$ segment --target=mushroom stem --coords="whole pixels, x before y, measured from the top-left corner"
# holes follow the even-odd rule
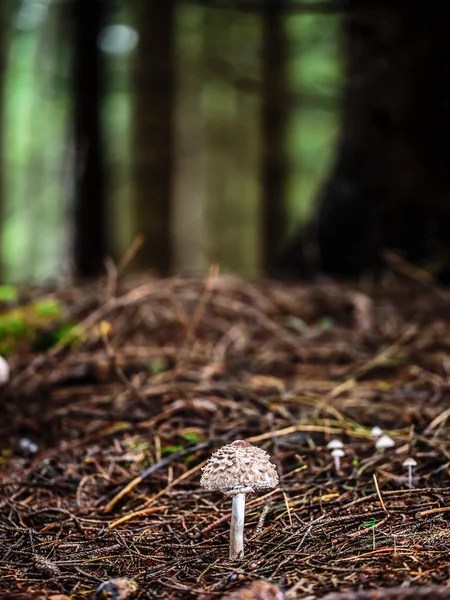
[[[408,465],[408,486],[410,490],[412,487],[412,464]]]
[[[244,555],[244,544],[243,540],[244,528],[245,500],[245,493],[240,493],[232,497],[232,514],[231,519],[230,542],[230,559],[233,560],[240,558]]]

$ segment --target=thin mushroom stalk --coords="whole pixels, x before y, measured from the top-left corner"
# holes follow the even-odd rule
[[[335,448],[331,453],[332,456],[334,460],[334,463],[336,474],[339,475],[341,468],[341,458],[345,456],[345,451],[341,448]]]
[[[408,488],[411,489],[412,487],[412,465],[408,465]]]
[[[403,466],[407,468],[408,470],[408,488],[411,489],[412,487],[412,471],[415,466],[417,466],[417,463],[415,459],[411,457],[409,457],[403,462]]]
[[[240,558],[244,555],[244,532],[245,510],[245,505],[246,497],[244,493],[240,493],[232,497],[232,510],[230,534],[230,547],[229,556],[231,560],[234,560]]]

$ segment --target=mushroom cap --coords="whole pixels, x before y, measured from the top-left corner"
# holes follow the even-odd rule
[[[378,426],[374,426],[371,430],[371,435],[376,438],[382,436],[383,434],[383,430]]]
[[[395,446],[395,443],[393,439],[389,436],[385,434],[384,434],[376,441],[375,445],[377,449],[383,449]]]
[[[228,496],[251,492],[256,489],[273,488],[278,484],[279,480],[275,465],[271,462],[268,452],[243,440],[238,440],[230,444],[224,446],[212,454],[203,469],[200,485],[210,491],[217,490]]]
[[[340,449],[341,449],[345,446],[344,445],[340,440],[336,439],[332,439],[327,445],[327,448],[331,450]]]
[[[336,448],[332,450],[331,454],[333,457],[337,457],[341,458],[345,456],[345,453],[343,449],[341,448]]]
[[[417,462],[414,458],[410,457],[407,457],[402,464],[404,466],[417,466]]]
[[[5,359],[1,356],[0,357],[0,384],[2,384],[6,383],[9,379],[10,373],[10,369],[9,365]]]

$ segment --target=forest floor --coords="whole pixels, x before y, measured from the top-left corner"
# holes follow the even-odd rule
[[[113,280],[53,293],[35,289],[17,302],[4,302],[0,317],[0,352],[9,354],[11,378],[0,390],[0,597],[36,600],[91,599],[101,584],[117,577],[130,579],[120,593],[111,585],[96,594],[98,598],[125,598],[131,589],[137,598],[273,600],[303,598],[356,599],[450,598],[450,430],[450,292],[429,286],[394,283],[372,287],[327,284],[314,286],[269,282],[255,284],[213,272],[206,280],[173,279],[123,283]],[[247,497],[244,558],[234,562],[228,559],[230,498],[200,488],[201,468],[215,449],[236,439],[244,439],[267,450],[279,469],[280,486]],[[337,472],[326,444],[335,437],[343,442],[345,455]],[[396,446],[377,451],[371,429],[377,425],[394,440]],[[410,489],[404,460],[410,456],[417,460]]]

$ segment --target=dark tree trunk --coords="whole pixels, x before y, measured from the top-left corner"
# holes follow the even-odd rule
[[[134,194],[135,200],[133,208],[136,234],[144,234],[145,242],[135,261],[138,268],[155,270],[159,275],[165,275],[170,271],[172,264],[171,226],[172,178],[173,156],[173,82],[174,76],[173,53],[173,22],[174,4],[173,0],[136,0],[135,5],[136,26],[140,37],[136,52],[133,73],[133,90],[134,104],[132,149]]]
[[[263,131],[262,190],[262,228],[263,250],[263,270],[269,274],[274,274],[277,266],[278,255],[287,231],[285,197],[286,167],[285,145],[286,103],[286,77],[287,43],[284,25],[283,0],[273,0],[265,5],[263,17],[263,50],[262,54],[263,68],[263,88],[262,127]]]
[[[321,197],[317,227],[322,271],[353,276],[378,269],[382,262],[382,253],[385,248],[399,251],[408,261],[421,261],[438,256],[446,261],[446,270],[450,273],[450,115],[450,11],[426,4],[419,10],[395,1],[374,2],[358,0],[356,7],[344,21],[346,67],[346,87],[344,96],[342,134],[335,167]]]
[[[73,108],[75,156],[75,222],[74,261],[77,274],[81,276],[94,276],[103,271],[106,251],[106,228],[104,170],[100,111],[102,98],[104,74],[98,40],[103,22],[104,0],[72,0],[73,14],[73,69],[74,103]]]

